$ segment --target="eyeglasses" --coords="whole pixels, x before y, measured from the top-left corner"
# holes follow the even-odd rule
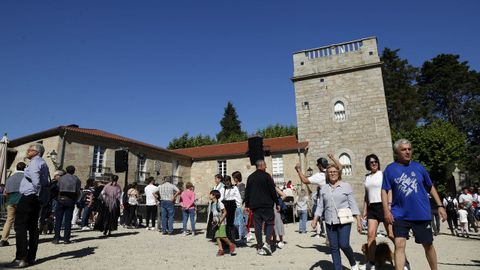
[[[379,163],[375,160],[368,162],[371,164],[377,164]]]
[[[329,172],[328,173],[328,174],[333,175],[340,173],[337,171],[331,171]]]

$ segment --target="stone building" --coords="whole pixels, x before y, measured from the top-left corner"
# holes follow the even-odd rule
[[[153,176],[158,182],[166,177],[172,178],[174,183],[180,186],[189,180],[195,185],[199,203],[206,203],[208,199],[208,194],[213,184],[214,174],[230,175],[235,171],[240,171],[246,180],[247,176],[255,170],[255,166],[251,166],[247,156],[248,146],[248,141],[174,150],[169,150],[97,129],[81,128],[75,125],[61,126],[26,136],[10,141],[9,146],[17,151],[15,159],[10,167],[10,172],[15,169],[15,165],[26,158],[26,150],[31,143],[38,142],[43,144],[45,148],[44,158],[48,165],[52,176],[56,169],[72,165],[76,166],[76,174],[81,180],[83,186],[88,178],[109,181],[114,173],[119,176],[119,183],[123,186],[126,173],[115,173],[115,151],[124,148],[129,149],[128,183],[137,182],[140,186],[144,186],[146,178]],[[288,180],[298,185],[299,181],[294,169],[295,164],[304,162],[308,144],[304,142],[298,142],[295,136],[290,136],[264,140],[264,148],[271,154],[265,157],[268,169],[278,184],[282,184]]]
[[[122,148],[128,148],[129,153],[128,180],[129,184],[134,181],[143,184],[145,179],[151,176],[159,180],[165,177],[171,177],[175,183],[190,178],[191,158],[187,156],[159,147],[100,130],[94,129],[81,128],[75,125],[61,126],[26,136],[10,141],[9,146],[18,150],[14,161],[10,167],[10,171],[14,169],[17,162],[24,161],[29,144],[36,142],[42,143],[45,148],[44,158],[48,164],[51,176],[57,168],[64,168],[69,165],[74,165],[76,169],[76,174],[81,180],[83,185],[88,178],[109,181],[114,173],[119,176],[119,183],[123,186],[126,173],[116,173],[114,169],[115,159],[115,151]]]
[[[298,135],[300,141],[305,141],[309,143],[309,150],[306,157],[308,166],[314,168],[316,159],[320,157],[325,157],[329,153],[334,154],[344,166],[342,177],[353,185],[359,203],[363,194],[362,182],[366,172],[364,161],[367,154],[374,153],[379,156],[383,168],[393,160],[391,137],[382,77],[381,64],[377,48],[377,41],[375,37],[361,39],[297,52],[293,54],[294,73],[291,79],[295,88]]]
[[[248,146],[248,141],[239,142],[173,150],[176,154],[177,153],[192,157],[191,180],[196,187],[196,191],[199,195],[200,202],[206,202],[208,199],[207,195],[213,186],[214,175],[219,174],[226,175],[230,175],[235,171],[240,171],[245,182],[248,175],[255,171],[255,166],[250,164],[250,160],[247,156]],[[308,143],[304,142],[298,142],[295,136],[287,136],[278,138],[264,139],[263,144],[266,151],[270,153],[265,159],[267,166],[267,170],[273,177],[275,182],[280,186],[290,180],[295,184],[300,184],[299,180],[294,168],[297,163],[303,164],[305,159],[306,152],[308,152]]]

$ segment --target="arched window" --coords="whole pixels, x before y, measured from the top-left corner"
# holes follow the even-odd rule
[[[345,108],[344,103],[340,101],[337,101],[334,105],[334,112],[335,120],[338,121],[343,121],[346,119]]]
[[[349,155],[345,153],[342,153],[339,158],[340,163],[343,165],[342,174],[346,176],[348,176],[352,175],[352,170],[351,159]]]

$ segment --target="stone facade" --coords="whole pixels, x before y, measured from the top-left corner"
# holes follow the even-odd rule
[[[115,173],[115,151],[121,147],[128,147],[129,151],[128,183],[136,182],[143,185],[146,178],[153,176],[158,182],[166,177],[173,177],[175,182],[186,180],[190,179],[191,158],[174,153],[167,150],[157,150],[156,148],[148,147],[142,144],[124,143],[112,139],[99,136],[86,136],[82,134],[74,133],[68,133],[65,135],[61,134],[44,138],[39,138],[16,145],[16,140],[12,141],[17,152],[15,159],[10,168],[10,171],[14,170],[17,163],[21,161],[25,161],[26,154],[26,150],[31,143],[40,142],[44,145],[45,149],[44,157],[50,170],[50,174],[52,178],[56,168],[50,157],[50,153],[54,150],[58,153],[57,160],[57,164],[64,168],[69,165],[76,166],[76,174],[82,182],[83,187],[88,177],[108,181],[114,173],[119,176],[119,183],[123,186],[125,179],[125,173]],[[96,172],[92,171],[94,156],[94,146],[100,146],[105,148],[103,159],[102,169]],[[137,169],[138,158],[145,159],[145,167],[140,171]],[[63,164],[60,164],[62,159],[61,154],[63,153]]]
[[[337,157],[345,166],[343,179],[352,184],[358,202],[362,201],[364,191],[363,182],[366,172],[364,160],[367,155],[373,153],[379,156],[383,168],[393,160],[391,137],[384,91],[380,60],[378,55],[376,38],[372,37],[293,53],[294,73],[292,80],[295,88],[297,120],[299,141],[307,141],[309,145],[306,163],[309,167],[316,168],[315,163],[317,158],[324,157],[330,153]]]

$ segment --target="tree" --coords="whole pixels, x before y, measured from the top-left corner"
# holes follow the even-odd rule
[[[264,138],[274,138],[279,137],[290,136],[292,135],[297,136],[297,127],[294,125],[288,125],[284,126],[278,123],[274,125],[270,125],[263,129],[256,130],[256,134],[263,137]]]
[[[217,140],[219,143],[223,143],[239,141],[245,140],[248,138],[247,133],[241,130],[241,122],[238,118],[236,111],[231,102],[229,101],[226,108],[225,107],[224,115],[220,123],[222,129],[217,135]]]
[[[479,103],[479,96],[478,89],[479,85],[478,76],[475,71],[471,71],[467,62],[459,62],[459,55],[445,54],[441,54],[429,61],[426,61],[422,66],[420,75],[418,78],[418,82],[423,98],[422,104],[429,109],[425,116],[427,120],[443,119],[450,122],[457,127],[463,129],[463,123],[462,119],[468,106],[473,106],[472,102]]]
[[[410,65],[406,59],[401,59],[398,55],[399,49],[395,50],[385,48],[382,54],[381,59],[383,62],[382,70],[385,93],[390,126],[392,133],[401,130],[414,128],[421,116],[420,109],[420,102],[416,87],[414,82],[418,72],[418,69]]]
[[[186,148],[202,146],[207,145],[211,145],[216,143],[215,139],[214,139],[209,136],[208,135],[204,136],[200,134],[196,136],[192,137],[189,136],[188,131],[183,134],[178,138],[174,138],[169,144],[167,148],[170,149],[175,149]]]
[[[478,167],[480,151],[480,73],[470,69],[467,61],[460,62],[460,56],[451,54],[440,54],[430,61],[426,61],[422,66],[420,75],[418,81],[422,96],[422,104],[426,109],[424,116],[426,120],[430,122],[436,119],[442,119],[450,122],[467,136],[468,148],[468,152],[465,157],[466,167],[470,172],[471,176],[479,176]]]
[[[429,124],[400,132],[395,134],[395,140],[401,138],[405,138],[411,141],[413,146],[413,159],[423,164],[429,173],[431,178],[438,190],[442,193],[446,190],[448,180],[452,177],[452,173],[455,167],[455,164],[461,162],[465,155],[466,151],[466,136],[452,124],[443,120],[437,120]]]

